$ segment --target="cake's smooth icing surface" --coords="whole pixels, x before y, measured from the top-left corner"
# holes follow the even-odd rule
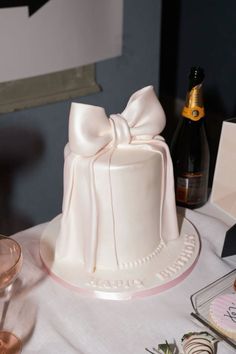
[[[56,259],[68,259],[72,261],[80,261],[90,273],[99,268],[114,270],[140,264],[151,259],[169,241],[175,239],[179,236],[177,222],[175,203],[172,165],[167,145],[159,135],[165,124],[165,116],[161,106],[155,95],[152,87],[147,87],[132,96],[122,114],[107,117],[104,110],[99,107],[73,103],[71,109],[69,125],[69,142],[65,152],[64,177],[64,194],[61,227],[56,247]]]
[[[120,114],[107,117],[103,108],[76,103],[72,103],[69,122],[69,141],[65,148],[64,177],[64,192],[62,213],[48,224],[41,238],[40,253],[43,261],[50,273],[62,283],[93,296],[112,299],[125,299],[137,296],[144,296],[163,291],[183,280],[193,268],[199,253],[200,243],[195,228],[186,220],[180,217],[178,226],[176,210],[172,162],[167,144],[160,135],[165,125],[165,115],[152,87],[148,86],[132,95],[124,111]]]
[[[210,320],[216,328],[230,337],[234,339],[236,339],[236,294],[225,294],[215,298],[211,303],[210,306]]]

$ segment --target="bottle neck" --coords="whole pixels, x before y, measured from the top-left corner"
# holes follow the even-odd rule
[[[197,84],[194,83],[190,83],[190,88],[187,94],[186,98],[185,105],[182,112],[182,116],[189,119],[194,121],[198,121],[199,120],[205,116],[202,93],[202,82]]]

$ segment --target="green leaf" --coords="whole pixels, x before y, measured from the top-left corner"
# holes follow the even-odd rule
[[[165,344],[159,344],[158,346],[158,350],[160,350],[165,354],[173,354],[173,353],[167,341],[166,342]]]

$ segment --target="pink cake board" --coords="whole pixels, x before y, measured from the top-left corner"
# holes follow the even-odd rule
[[[125,269],[114,271],[98,270],[93,273],[89,273],[85,271],[81,263],[75,264],[68,261],[54,261],[54,253],[57,236],[59,232],[61,214],[48,224],[42,235],[40,245],[40,254],[43,262],[51,277],[63,285],[71,289],[91,297],[96,298],[115,300],[128,300],[134,298],[144,297],[160,293],[182,282],[190,273],[193,269],[197,261],[200,251],[200,240],[197,232],[193,225],[185,218],[178,216],[180,232],[180,237],[174,241],[170,241],[166,247],[162,248],[161,252],[144,264],[139,265],[130,269]]]

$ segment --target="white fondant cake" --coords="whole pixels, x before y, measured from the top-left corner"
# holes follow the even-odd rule
[[[122,281],[118,284],[124,284],[127,279],[140,287],[140,281],[131,281],[139,279],[136,275],[149,276],[155,270],[155,277],[163,282],[167,281],[165,276],[171,280],[187,270],[194,262],[198,253],[199,245],[197,236],[184,235],[190,241],[191,255],[185,253],[180,257],[184,249],[183,235],[179,232],[176,213],[172,164],[168,148],[160,134],[165,125],[165,115],[152,87],[148,86],[132,95],[124,111],[120,114],[107,117],[103,108],[76,103],[72,103],[69,122],[69,141],[65,149],[63,210],[61,215],[50,223],[42,238],[41,255],[46,264],[54,274],[72,285],[82,287],[91,286],[91,282],[82,281],[84,285],[80,285],[80,278],[95,277],[99,276],[99,287],[106,281]],[[167,267],[177,262],[177,267],[167,271]],[[114,291],[117,286],[104,285]],[[122,290],[127,289],[127,284],[118,288]]]
[[[161,225],[162,175],[157,178],[157,172],[162,170],[162,157],[160,153],[150,146],[150,151],[142,150],[137,146],[118,147],[115,151],[108,151],[101,155],[94,164],[91,171],[86,159],[80,159],[76,166],[75,180],[78,182],[72,197],[73,201],[69,200],[70,190],[65,189],[64,200],[64,213],[61,220],[61,228],[57,242],[56,259],[66,259],[83,264],[91,273],[97,269],[106,269],[115,270],[119,268],[127,268],[146,262],[164,246],[161,234]],[[65,164],[66,174],[73,169],[73,160],[68,156]],[[89,194],[93,188],[96,192],[91,204]],[[91,177],[95,181],[92,187]]]

